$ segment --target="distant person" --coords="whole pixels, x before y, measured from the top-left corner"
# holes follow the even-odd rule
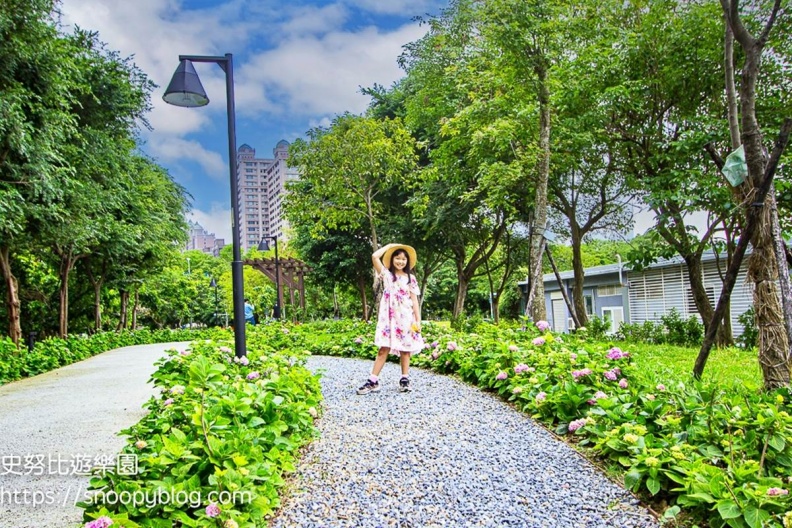
[[[255,318],[255,311],[254,307],[250,302],[249,298],[245,298],[244,303],[244,314],[246,323],[253,325],[256,325]]]
[[[409,246],[401,244],[389,244],[372,254],[373,266],[383,283],[383,291],[380,302],[374,342],[379,348],[369,379],[356,392],[361,395],[379,391],[380,386],[378,377],[387,359],[388,353],[400,356],[401,376],[399,383],[399,391],[404,392],[410,391],[409,367],[411,354],[418,353],[423,349],[424,343],[421,333],[421,318],[418,297],[420,290],[412,271],[417,259],[415,250]]]

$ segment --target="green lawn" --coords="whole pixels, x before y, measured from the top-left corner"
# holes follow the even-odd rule
[[[636,363],[646,375],[658,382],[667,383],[672,380],[688,382],[692,380],[692,371],[699,349],[665,345],[658,345],[615,343],[615,345],[631,353]],[[703,379],[707,381],[714,381],[726,387],[744,388],[745,390],[754,391],[762,387],[762,376],[757,357],[756,350],[746,350],[734,348],[725,349],[713,349],[706,364]]]

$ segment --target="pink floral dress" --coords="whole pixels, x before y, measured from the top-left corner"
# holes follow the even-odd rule
[[[375,345],[379,347],[389,347],[392,354],[398,355],[402,352],[418,353],[423,349],[424,343],[422,336],[412,330],[412,325],[415,321],[413,310],[413,303],[410,292],[418,296],[420,292],[417,281],[413,275],[393,276],[389,270],[384,269],[380,275],[383,282],[383,292],[380,302],[375,337]]]

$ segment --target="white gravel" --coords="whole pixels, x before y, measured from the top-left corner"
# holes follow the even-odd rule
[[[81,525],[82,511],[73,504],[84,497],[88,477],[75,475],[84,459],[94,462],[106,459],[114,464],[116,455],[124,445],[124,440],[117,432],[138,422],[145,413],[142,406],[156,391],[147,381],[155,369],[153,364],[168,348],[185,347],[185,342],[127,347],[110,351],[48,373],[0,386],[0,528],[61,528]]]
[[[326,412],[318,423],[322,436],[307,449],[283,506],[271,527],[510,527],[656,527],[660,524],[627,492],[606,478],[579,454],[528,418],[495,397],[450,377],[412,369],[413,393],[398,393],[399,366],[389,362],[382,371],[381,392],[360,396],[354,390],[366,380],[372,361],[315,357],[309,359],[309,368],[324,373],[322,383]]]

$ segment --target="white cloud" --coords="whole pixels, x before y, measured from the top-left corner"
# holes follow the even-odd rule
[[[308,34],[323,34],[341,27],[345,23],[348,18],[349,14],[347,10],[343,5],[337,4],[330,4],[322,7],[304,6],[297,8],[289,14],[289,19],[279,26],[277,33],[280,37],[289,36],[298,36]]]
[[[238,82],[237,98],[241,112],[262,111],[300,115],[325,115],[346,112],[360,113],[366,108],[369,98],[359,93],[359,88],[371,86],[375,83],[389,85],[403,75],[396,62],[404,44],[421,37],[426,31],[416,24],[409,24],[391,32],[383,32],[372,26],[357,32],[333,32],[321,37],[309,36],[283,41],[278,48],[263,52],[241,67]]]
[[[346,0],[346,4],[374,13],[401,15],[405,13],[410,13],[416,15],[422,15],[428,12],[435,12],[438,4],[437,0]]]
[[[205,149],[199,142],[170,137],[166,137],[148,144],[148,149],[151,155],[162,161],[173,162],[188,160],[198,163],[209,176],[218,180],[229,179],[229,165],[218,153]]]
[[[312,128],[320,127],[325,128],[329,128],[333,121],[328,117],[324,117],[320,119],[309,119],[309,127]]]
[[[213,203],[209,212],[203,211],[199,209],[193,209],[187,216],[188,220],[199,223],[205,229],[210,233],[214,233],[217,238],[223,238],[226,245],[231,245],[232,241],[231,230],[232,213],[229,206],[217,203]]]

